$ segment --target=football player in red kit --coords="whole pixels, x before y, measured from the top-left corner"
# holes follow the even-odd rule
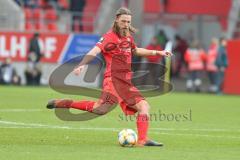
[[[132,16],[130,10],[126,8],[121,8],[117,10],[115,19],[112,27],[100,40],[86,55],[79,64],[73,71],[75,75],[79,75],[86,65],[97,56],[101,52],[106,62],[106,70],[104,74],[103,86],[103,90],[101,96],[97,102],[91,101],[79,101],[67,99],[52,100],[48,102],[47,107],[48,109],[57,108],[73,108],[90,112],[101,115],[106,114],[110,109],[112,105],[119,103],[123,111],[127,115],[132,115],[137,112],[136,122],[138,133],[138,141],[137,146],[163,146],[163,144],[154,141],[149,139],[147,135],[149,124],[149,111],[150,107],[148,103],[141,94],[138,90],[131,82],[131,62],[132,54],[140,56],[158,55],[163,56],[170,56],[173,54],[167,51],[151,50],[136,47],[133,38],[131,34],[136,32],[135,28],[131,26],[131,22]]]

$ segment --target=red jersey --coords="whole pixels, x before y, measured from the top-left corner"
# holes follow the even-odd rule
[[[108,103],[112,104],[116,103],[120,103],[120,105],[125,114],[130,115],[135,113],[138,111],[128,106],[132,106],[144,99],[138,90],[131,82],[131,68],[132,52],[136,47],[132,36],[121,37],[112,31],[109,31],[104,35],[96,45],[96,46],[100,48],[106,62],[106,69],[104,74],[103,87],[103,91],[100,99],[98,103],[104,104]]]
[[[104,35],[103,35],[99,42],[95,45],[100,48],[103,56],[106,62],[106,69],[104,75],[104,77],[111,77],[115,75],[116,72],[116,74],[123,73],[123,72],[127,74],[127,79],[131,78],[131,66],[132,56],[132,52],[136,47],[134,40],[132,36],[121,37],[115,33],[111,30]]]
[[[208,52],[206,59],[206,67],[207,71],[212,72],[216,72],[217,70],[217,66],[215,65],[216,57],[217,59],[218,46],[214,44],[212,44],[209,49]]]
[[[203,49],[190,48],[188,49],[187,50],[185,54],[185,58],[184,56],[186,62],[188,63],[188,69],[191,71],[199,70],[203,70],[204,68],[204,61],[206,57],[206,55]]]

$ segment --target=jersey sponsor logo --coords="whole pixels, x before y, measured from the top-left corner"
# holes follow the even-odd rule
[[[101,37],[98,42],[98,43],[102,43],[104,41],[104,37]]]

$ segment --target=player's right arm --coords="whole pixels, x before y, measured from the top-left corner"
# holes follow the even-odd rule
[[[79,75],[85,66],[87,64],[93,60],[101,51],[101,49],[97,46],[94,47],[87,53],[79,64],[76,68],[74,68],[73,72],[75,75]]]

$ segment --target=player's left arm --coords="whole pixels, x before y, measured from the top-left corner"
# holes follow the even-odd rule
[[[172,53],[168,51],[163,50],[159,51],[161,50],[151,50],[143,48],[140,48],[136,47],[132,52],[134,52],[132,53],[138,56],[144,56],[157,55],[169,57],[172,56]]]

